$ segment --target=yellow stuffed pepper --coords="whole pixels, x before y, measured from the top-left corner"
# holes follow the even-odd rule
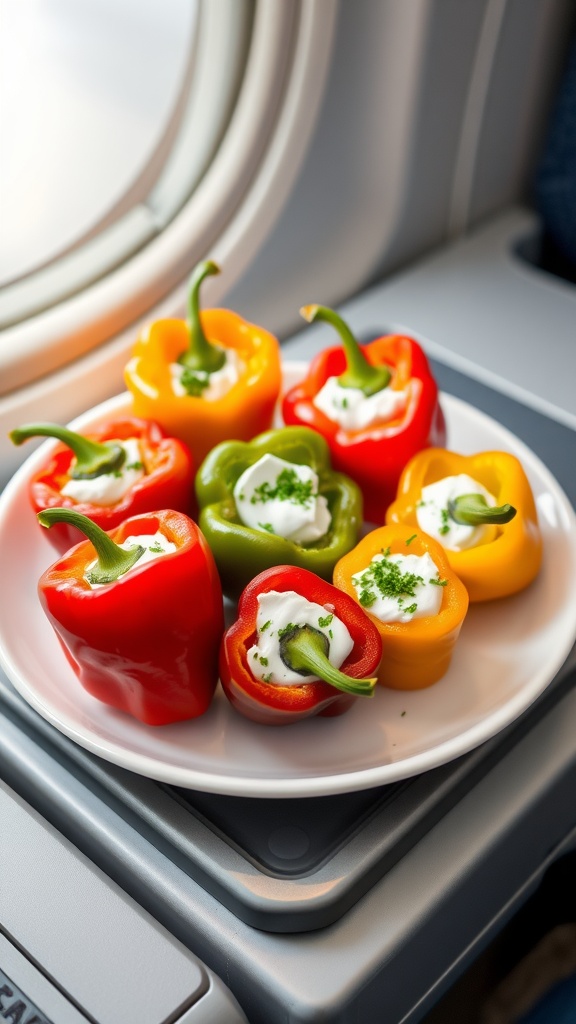
[[[199,292],[202,281],[208,276],[219,272],[218,266],[209,260],[197,265],[190,282],[188,320],[166,319],[154,321],[137,341],[124,373],[125,382],[132,395],[134,415],[158,422],[171,435],[185,442],[191,450],[197,466],[212,448],[223,440],[234,439],[247,441],[270,427],[281,386],[280,348],[277,339],[263,328],[250,324],[233,311],[222,309],[199,310]]]
[[[442,546],[420,531],[412,531],[398,525],[381,527],[367,534],[354,549],[339,560],[333,574],[334,585],[351,596],[361,605],[380,633],[383,645],[383,655],[378,675],[378,682],[389,688],[407,690],[423,689],[437,682],[448,670],[459,633],[467,612],[469,601],[466,589],[450,567]]]
[[[431,448],[417,454],[406,466],[399,481],[397,498],[387,509],[385,522],[423,530],[443,545],[452,568],[467,588],[471,602],[487,601],[517,593],[529,585],[538,574],[542,558],[542,543],[533,493],[521,462],[512,454],[500,451],[487,451],[466,457],[441,448]]]

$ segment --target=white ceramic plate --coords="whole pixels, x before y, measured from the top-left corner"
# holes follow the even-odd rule
[[[464,454],[491,449],[508,450],[521,459],[535,492],[544,542],[544,563],[537,581],[520,595],[482,606],[472,606],[462,630],[450,670],[442,680],[427,690],[404,694],[379,688],[374,700],[357,702],[342,718],[313,718],[285,728],[269,728],[249,722],[234,711],[219,688],[212,706],[202,719],[159,728],[147,727],[91,698],[78,683],[37,600],[36,583],[42,571],[55,559],[54,551],[30,509],[27,492],[30,475],[39,468],[53,442],[46,442],[26,460],[0,498],[0,552],[4,597],[0,627],[0,659],[15,688],[42,716],[79,744],[103,758],[142,775],[190,789],[254,797],[317,796],[370,788],[415,775],[454,759],[487,740],[518,717],[547,687],[565,660],[576,637],[576,519],[565,494],[540,460],[520,441],[493,420],[453,396],[441,396],[448,427],[448,446]],[[127,394],[103,403],[73,423],[80,431],[100,420],[131,410]],[[305,371],[304,363],[285,366],[286,383],[292,384]]]

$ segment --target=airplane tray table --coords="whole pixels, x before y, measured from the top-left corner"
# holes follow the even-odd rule
[[[571,673],[563,671],[535,704],[507,729],[459,759],[412,778],[369,790],[324,797],[283,800],[243,798],[181,789],[135,775],[99,759],[69,741],[24,704],[0,671],[0,712],[3,716],[3,777],[41,810],[56,803],[56,813],[72,816],[65,832],[74,824],[68,779],[71,775],[134,828],[243,921],[268,932],[298,932],[322,928],[338,919],[454,805],[573,685]],[[32,792],[25,784],[28,757],[34,759],[34,741],[41,736],[44,755],[47,751],[59,765],[61,780],[52,772],[34,774]],[[81,834],[71,837],[87,852],[85,825]],[[22,728],[33,742],[23,741]],[[53,807],[46,814],[52,820]]]
[[[71,742],[26,705],[3,676],[0,680],[0,713],[3,717],[0,745],[0,773],[7,782],[226,980],[253,1021],[283,1021],[279,992],[283,984],[277,963],[283,942],[291,943],[290,933],[310,933],[310,942],[331,943],[336,926],[353,912],[363,914],[385,884],[393,885],[395,866],[409,864],[409,853],[437,834],[437,828],[470,794],[529,739],[534,729],[574,695],[573,657],[539,699],[510,726],[465,756],[420,775],[371,790],[321,797],[275,800],[242,798],[177,789],[134,774],[103,761]],[[574,432],[440,363],[432,364],[440,387],[488,413],[524,440],[557,478],[573,505],[576,501],[576,483],[573,473]],[[367,1000],[371,998],[368,980],[379,974],[373,962],[354,966]],[[414,989],[398,987],[390,998],[390,1022],[397,1019],[394,1007],[414,996]],[[422,994],[432,982],[433,955],[421,979]],[[267,961],[254,929],[263,934],[272,961]],[[302,342],[287,347],[291,357],[302,356]],[[563,840],[563,832],[549,837],[551,847]],[[333,1008],[326,1020],[346,1020]],[[258,956],[261,970],[256,981],[253,957]],[[561,814],[561,831],[566,829],[565,814]],[[307,971],[300,965],[302,985]]]

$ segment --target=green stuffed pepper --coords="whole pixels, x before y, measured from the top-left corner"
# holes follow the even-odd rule
[[[350,478],[332,470],[328,444],[322,436],[310,428],[289,426],[263,432],[250,442],[226,441],[214,447],[200,466],[196,479],[196,491],[199,509],[199,525],[213,553],[226,595],[235,599],[256,575],[272,566],[286,564],[308,569],[329,582],[336,562],[357,544],[363,517],[362,496],[359,488]]]

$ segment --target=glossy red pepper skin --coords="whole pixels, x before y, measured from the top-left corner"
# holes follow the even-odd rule
[[[311,601],[323,605],[333,606],[335,615],[345,623],[354,641],[354,648],[341,667],[343,673],[358,678],[375,675],[382,656],[382,644],[379,632],[355,601],[308,570],[285,565],[265,570],[250,582],[240,596],[237,620],[226,630],[221,643],[219,664],[221,685],[230,702],[240,714],[258,723],[277,726],[291,724],[311,716],[338,716],[347,711],[359,697],[338,690],[322,680],[297,686],[277,686],[263,683],[254,677],[248,666],[247,651],[255,641],[259,594],[271,591],[294,591]]]
[[[190,451],[182,441],[167,436],[156,422],[132,417],[104,423],[83,435],[98,442],[139,438],[146,473],[116,504],[109,506],[99,506],[91,503],[77,502],[61,494],[61,489],[69,479],[69,472],[75,454],[63,444],[58,444],[45,466],[31,477],[29,491],[30,500],[35,513],[51,508],[59,507],[72,508],[87,516],[105,531],[112,530],[128,517],[167,508],[195,516],[194,478],[195,469]],[[83,536],[74,526],[64,523],[57,523],[47,532],[47,536],[59,553],[64,553]]]
[[[306,425],[316,430],[326,438],[330,447],[333,467],[356,481],[363,493],[365,520],[379,524],[383,523],[387,507],[394,500],[400,475],[408,460],[419,451],[430,446],[445,446],[446,425],[438,397],[438,388],[424,351],[414,339],[401,335],[388,335],[379,338],[361,348],[369,363],[376,366],[386,364],[392,369],[391,388],[400,389],[410,382],[411,395],[407,406],[401,416],[386,423],[353,432],[346,431],[315,407],[313,400],[329,377],[342,375],[346,368],[345,350],[340,346],[328,348],[320,352],[312,361],[306,378],[286,393],[282,405],[283,420],[288,425]]]
[[[41,576],[37,589],[43,607],[82,686],[95,698],[149,725],[157,726],[197,717],[206,711],[212,700],[218,677],[218,651],[224,627],[221,587],[213,558],[200,530],[186,515],[172,510],[161,510],[154,514],[130,518],[109,534],[118,545],[130,535],[155,534],[158,529],[177,546],[177,550],[129,571],[114,582],[93,590],[83,577],[86,566],[94,560],[94,548],[87,539],[74,547]]]

